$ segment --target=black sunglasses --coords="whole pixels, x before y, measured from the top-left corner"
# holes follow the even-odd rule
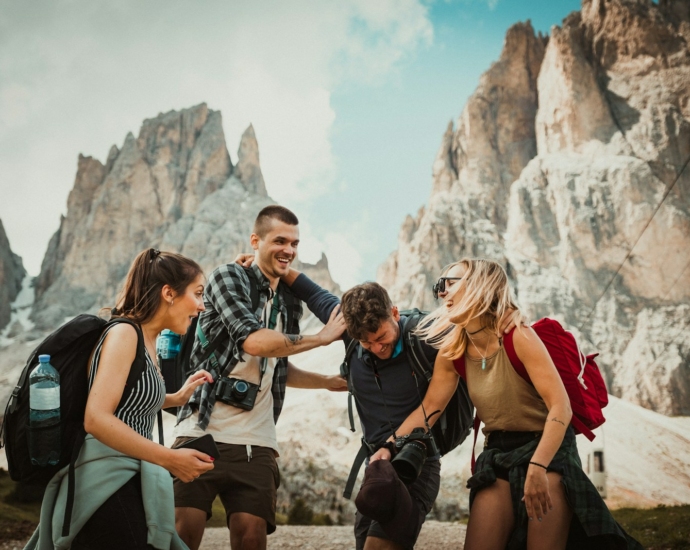
[[[446,288],[446,281],[458,281],[462,279],[462,277],[440,277],[437,281],[432,288],[432,292],[435,299],[438,299],[440,293],[445,292]]]

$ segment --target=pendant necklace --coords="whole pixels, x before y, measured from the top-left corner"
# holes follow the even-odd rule
[[[481,352],[474,342],[471,337],[469,339],[479,355],[482,357],[482,361],[481,366],[482,371],[485,371],[486,367],[486,355],[481,353]],[[485,354],[488,349],[488,341],[485,347]]]

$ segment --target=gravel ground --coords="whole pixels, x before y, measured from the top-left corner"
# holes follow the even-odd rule
[[[354,538],[352,526],[337,526],[325,527],[303,526],[278,526],[276,532],[268,537],[268,550],[285,549],[324,550],[349,550],[354,549]],[[462,524],[431,521],[426,521],[417,542],[417,548],[440,550],[459,550],[463,548],[466,526]],[[200,550],[224,550],[229,549],[229,538],[227,528],[211,528],[206,530]]]
[[[322,550],[349,550],[354,549],[354,539],[352,526],[334,526],[326,527],[304,526],[278,526],[276,532],[268,537],[268,550],[285,549]],[[462,524],[432,521],[426,521],[417,542],[417,548],[440,550],[461,550],[463,546],[462,542],[465,537],[466,526]],[[226,528],[207,528],[200,550],[229,550],[229,536]],[[0,541],[0,550],[22,550],[26,541],[12,541],[4,542]]]

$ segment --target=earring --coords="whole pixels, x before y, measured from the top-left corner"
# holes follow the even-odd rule
[[[170,305],[172,307],[174,303],[174,300],[171,300]]]

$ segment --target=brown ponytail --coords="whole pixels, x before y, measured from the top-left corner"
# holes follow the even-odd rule
[[[124,316],[140,324],[149,321],[157,311],[161,301],[161,289],[168,284],[176,294],[183,294],[189,284],[193,282],[202,271],[199,265],[194,261],[177,253],[164,252],[151,248],[139,253],[130,267],[124,286],[119,293],[116,307],[111,310],[112,316]]]

